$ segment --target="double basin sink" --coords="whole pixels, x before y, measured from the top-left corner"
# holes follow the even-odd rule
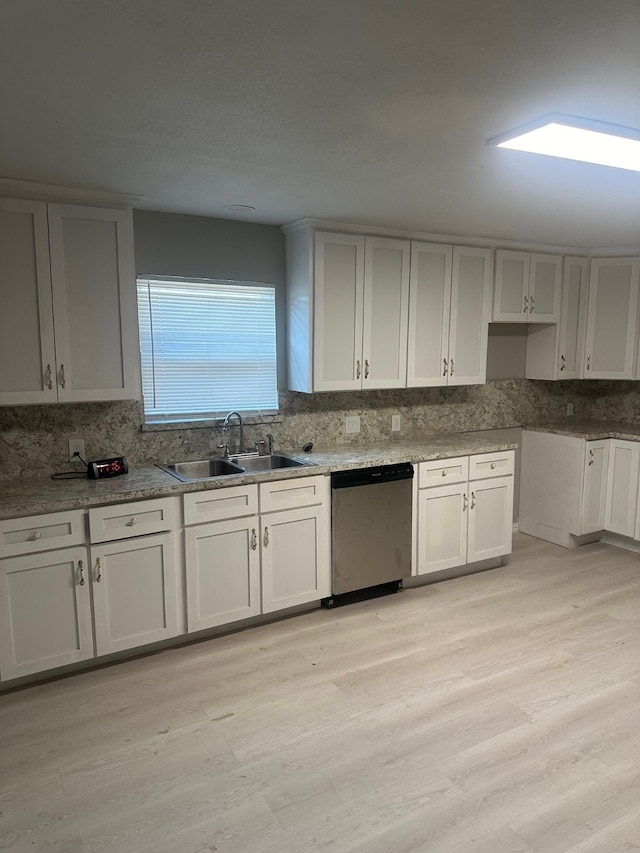
[[[184,482],[207,479],[215,477],[246,473],[258,473],[290,468],[305,467],[314,464],[290,456],[279,454],[258,455],[250,454],[244,454],[230,459],[216,458],[194,461],[176,462],[165,465],[158,465],[158,467]]]

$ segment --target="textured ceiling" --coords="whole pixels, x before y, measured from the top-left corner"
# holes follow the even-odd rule
[[[0,0],[0,176],[140,194],[144,208],[233,218],[224,205],[253,204],[250,221],[280,224],[308,216],[466,236],[482,236],[582,246],[640,246],[640,174],[484,147],[486,139],[549,112],[571,113],[640,128],[640,1],[632,0],[275,0]]]

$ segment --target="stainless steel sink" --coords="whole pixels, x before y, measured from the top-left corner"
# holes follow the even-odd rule
[[[235,456],[231,458],[234,463],[241,466],[248,472],[258,472],[269,471],[288,468],[303,467],[313,464],[295,458],[278,454],[261,455],[248,454]]]
[[[230,475],[243,473],[244,469],[238,465],[224,459],[218,458],[202,460],[172,463],[167,465],[159,465],[157,466],[184,482],[195,480],[208,479],[213,477]]]
[[[261,456],[257,454],[243,454],[228,459],[216,458],[194,461],[178,462],[156,466],[184,482],[208,479],[216,477],[235,475],[245,473],[255,473],[308,466],[314,464],[280,454],[271,454]]]

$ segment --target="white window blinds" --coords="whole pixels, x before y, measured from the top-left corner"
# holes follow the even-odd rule
[[[215,281],[141,277],[137,283],[145,419],[149,422],[193,420],[217,417],[235,409],[243,413],[265,413],[277,411],[276,337],[275,330],[275,288],[264,285]]]

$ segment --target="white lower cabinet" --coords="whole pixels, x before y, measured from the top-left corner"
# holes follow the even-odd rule
[[[577,544],[575,537],[596,534],[605,529],[609,448],[609,439],[587,441],[577,437],[524,430],[522,445],[519,527],[521,531],[558,544],[570,547]]]
[[[91,509],[57,513],[0,521],[0,680],[8,680],[174,637],[181,631],[178,600],[179,579],[174,524],[177,498],[160,498]],[[88,549],[86,542],[87,514],[94,540]],[[165,531],[144,536],[146,529]]]
[[[494,558],[510,553],[512,540],[513,488],[514,451],[507,451],[419,463],[418,469],[417,574],[420,575]]]
[[[4,681],[89,659],[94,656],[90,584],[88,574],[87,548],[83,546],[23,555],[0,560],[0,678]]]
[[[640,476],[640,443],[630,441],[611,439],[609,443],[609,450],[604,527],[608,531],[632,538],[639,538],[637,513],[638,501],[638,491]]]
[[[317,600],[330,595],[330,576],[329,477],[315,476],[251,485],[188,494],[184,496],[187,605],[187,625],[190,632],[226,624],[263,613],[268,613]]]
[[[176,595],[177,582],[175,534],[171,532],[106,543],[91,547],[91,579],[93,595],[95,634],[97,655],[104,655],[171,638],[179,634]]]

